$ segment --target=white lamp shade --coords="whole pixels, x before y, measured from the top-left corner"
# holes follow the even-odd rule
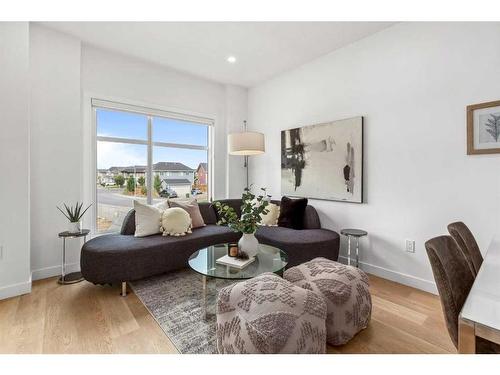
[[[240,133],[234,133],[228,135],[228,153],[232,155],[241,155],[245,156],[263,154],[265,151],[265,141],[264,134],[256,132],[244,132]]]

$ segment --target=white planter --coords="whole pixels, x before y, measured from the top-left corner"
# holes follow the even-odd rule
[[[69,222],[68,225],[68,232],[71,233],[80,233],[81,231],[81,222]]]
[[[255,233],[246,234],[244,232],[238,243],[238,245],[239,249],[243,251],[250,257],[254,257],[259,251],[259,243],[257,239],[254,234]]]

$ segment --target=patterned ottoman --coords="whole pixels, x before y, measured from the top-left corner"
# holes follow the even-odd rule
[[[326,312],[326,305],[322,298],[313,292],[296,286],[272,273],[265,273],[257,277],[243,282],[230,285],[219,292],[217,300],[217,346],[219,353],[325,353],[326,345],[326,330],[325,326]]]
[[[324,258],[316,258],[310,261],[289,269],[285,271],[283,277],[295,285],[315,292],[324,297],[328,309],[326,322],[327,332],[327,342],[332,345],[343,345],[355,336],[358,332],[367,327],[371,316],[372,305],[368,277],[364,272],[357,268],[349,266]]]

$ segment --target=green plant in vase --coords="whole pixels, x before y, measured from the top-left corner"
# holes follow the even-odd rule
[[[235,232],[241,232],[242,236],[238,243],[240,251],[245,252],[249,257],[257,255],[258,250],[258,242],[255,236],[255,232],[264,215],[268,213],[267,207],[269,203],[266,197],[266,188],[261,188],[262,194],[257,196],[251,192],[250,188],[245,188],[242,197],[241,216],[239,217],[234,209],[228,205],[216,201],[214,205],[218,212],[220,218],[217,225],[226,225]]]

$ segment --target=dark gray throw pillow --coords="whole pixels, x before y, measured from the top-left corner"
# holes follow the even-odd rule
[[[280,214],[278,220],[278,226],[283,227],[300,230],[304,228],[304,216],[306,207],[308,203],[307,198],[292,199],[285,196],[281,198],[280,210]]]

